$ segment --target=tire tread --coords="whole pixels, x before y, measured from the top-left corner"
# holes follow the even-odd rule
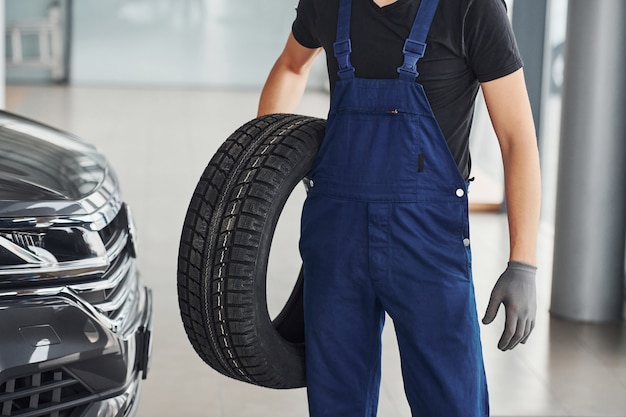
[[[268,227],[275,210],[274,202],[288,193],[310,168],[322,138],[325,125],[324,120],[298,115],[269,115],[252,120],[233,133],[222,145],[204,170],[192,196],[182,230],[178,258],[177,287],[181,318],[189,340],[197,353],[208,365],[227,376],[254,384],[272,388],[291,388],[304,386],[304,370],[299,369],[287,374],[278,372],[272,361],[278,360],[263,350],[260,338],[268,336],[259,332],[257,312],[260,294],[255,293],[255,279],[259,279],[257,270],[270,249],[261,248],[264,233],[274,233]],[[300,359],[304,356],[301,345],[294,354]]]

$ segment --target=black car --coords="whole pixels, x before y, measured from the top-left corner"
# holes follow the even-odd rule
[[[94,147],[71,135],[33,121],[0,111],[0,416],[99,417],[133,416],[136,412],[141,382],[146,377],[150,356],[152,298],[150,290],[141,283],[136,267],[135,232],[129,208],[121,199],[118,182],[106,159]]]

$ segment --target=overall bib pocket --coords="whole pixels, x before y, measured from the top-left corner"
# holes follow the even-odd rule
[[[327,178],[338,182],[377,185],[408,183],[416,181],[419,165],[419,138],[415,133],[418,129],[419,121],[411,115],[395,109],[376,110],[341,109],[328,120],[326,136],[317,159],[312,175],[319,178]]]

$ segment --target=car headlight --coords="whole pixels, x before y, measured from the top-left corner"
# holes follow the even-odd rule
[[[109,265],[106,248],[98,232],[79,227],[53,227],[43,230],[22,230],[0,231],[0,288],[20,284],[32,284],[39,285],[49,280],[85,278],[91,275],[98,275],[103,273]]]

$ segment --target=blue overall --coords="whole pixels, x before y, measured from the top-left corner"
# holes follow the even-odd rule
[[[398,69],[399,79],[356,79],[350,60],[350,26],[351,0],[340,0],[337,40],[334,46],[340,69],[328,116],[326,136],[308,178],[311,186],[303,210],[300,249],[304,265],[306,368],[310,416],[359,417],[376,415],[381,373],[381,335],[386,311],[394,322],[400,351],[405,392],[414,417],[483,417],[489,415],[487,392],[471,271],[466,183],[453,159],[421,85],[416,82],[416,63],[424,53],[426,37],[439,0],[423,0],[404,48],[405,63]]]

